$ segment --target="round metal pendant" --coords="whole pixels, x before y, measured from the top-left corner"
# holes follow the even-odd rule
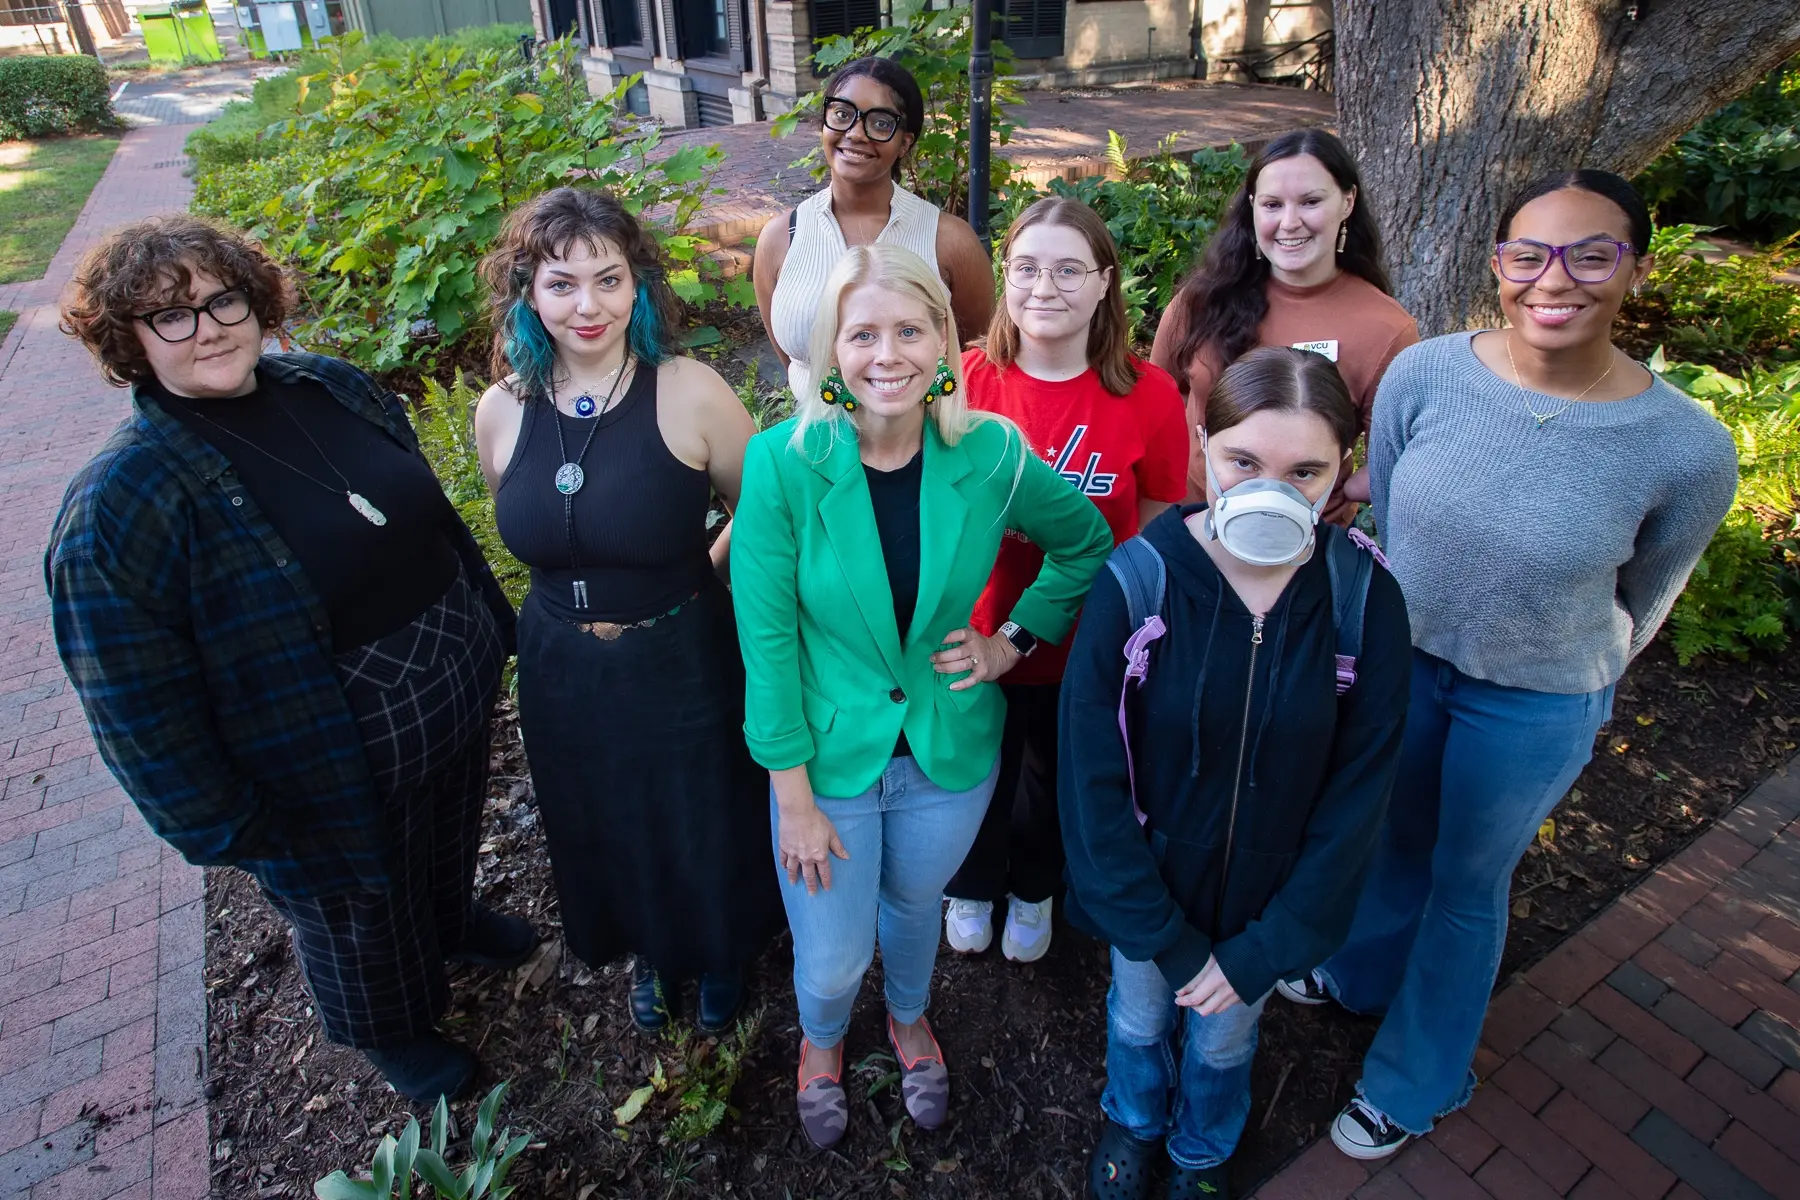
[[[583,469],[578,463],[565,463],[557,470],[554,481],[557,491],[566,496],[571,496],[581,489],[585,481]]]
[[[588,418],[594,416],[597,405],[591,396],[584,394],[575,399],[574,406],[575,415],[582,418]]]

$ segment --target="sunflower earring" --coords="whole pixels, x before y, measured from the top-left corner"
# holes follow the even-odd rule
[[[929,404],[939,397],[953,395],[957,389],[957,380],[946,359],[940,358],[935,376],[924,397],[924,403]]]
[[[833,366],[821,384],[819,391],[821,400],[828,405],[841,405],[846,412],[854,412],[859,405],[850,391],[838,368]]]

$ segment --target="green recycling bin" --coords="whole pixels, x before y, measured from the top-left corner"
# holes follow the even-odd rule
[[[174,5],[165,10],[140,10],[138,16],[149,58],[154,62],[178,65],[187,62],[221,62],[224,58],[210,13],[201,3]]]

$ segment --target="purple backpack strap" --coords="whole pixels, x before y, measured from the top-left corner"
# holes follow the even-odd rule
[[[1166,586],[1166,569],[1161,555],[1140,535],[1126,540],[1118,546],[1106,564],[1118,581],[1125,599],[1131,632],[1123,647],[1126,666],[1119,699],[1118,721],[1125,752],[1129,784],[1135,813],[1141,826],[1148,818],[1136,798],[1135,771],[1128,722],[1128,697],[1134,685],[1141,688],[1148,674],[1151,645],[1168,631],[1160,613]]]

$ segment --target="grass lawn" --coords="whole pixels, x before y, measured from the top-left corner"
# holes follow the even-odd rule
[[[0,284],[41,278],[104,170],[118,144],[118,137],[93,135],[26,141],[0,142]]]
[[[19,314],[12,311],[0,310],[0,341],[3,341],[17,320]]]

